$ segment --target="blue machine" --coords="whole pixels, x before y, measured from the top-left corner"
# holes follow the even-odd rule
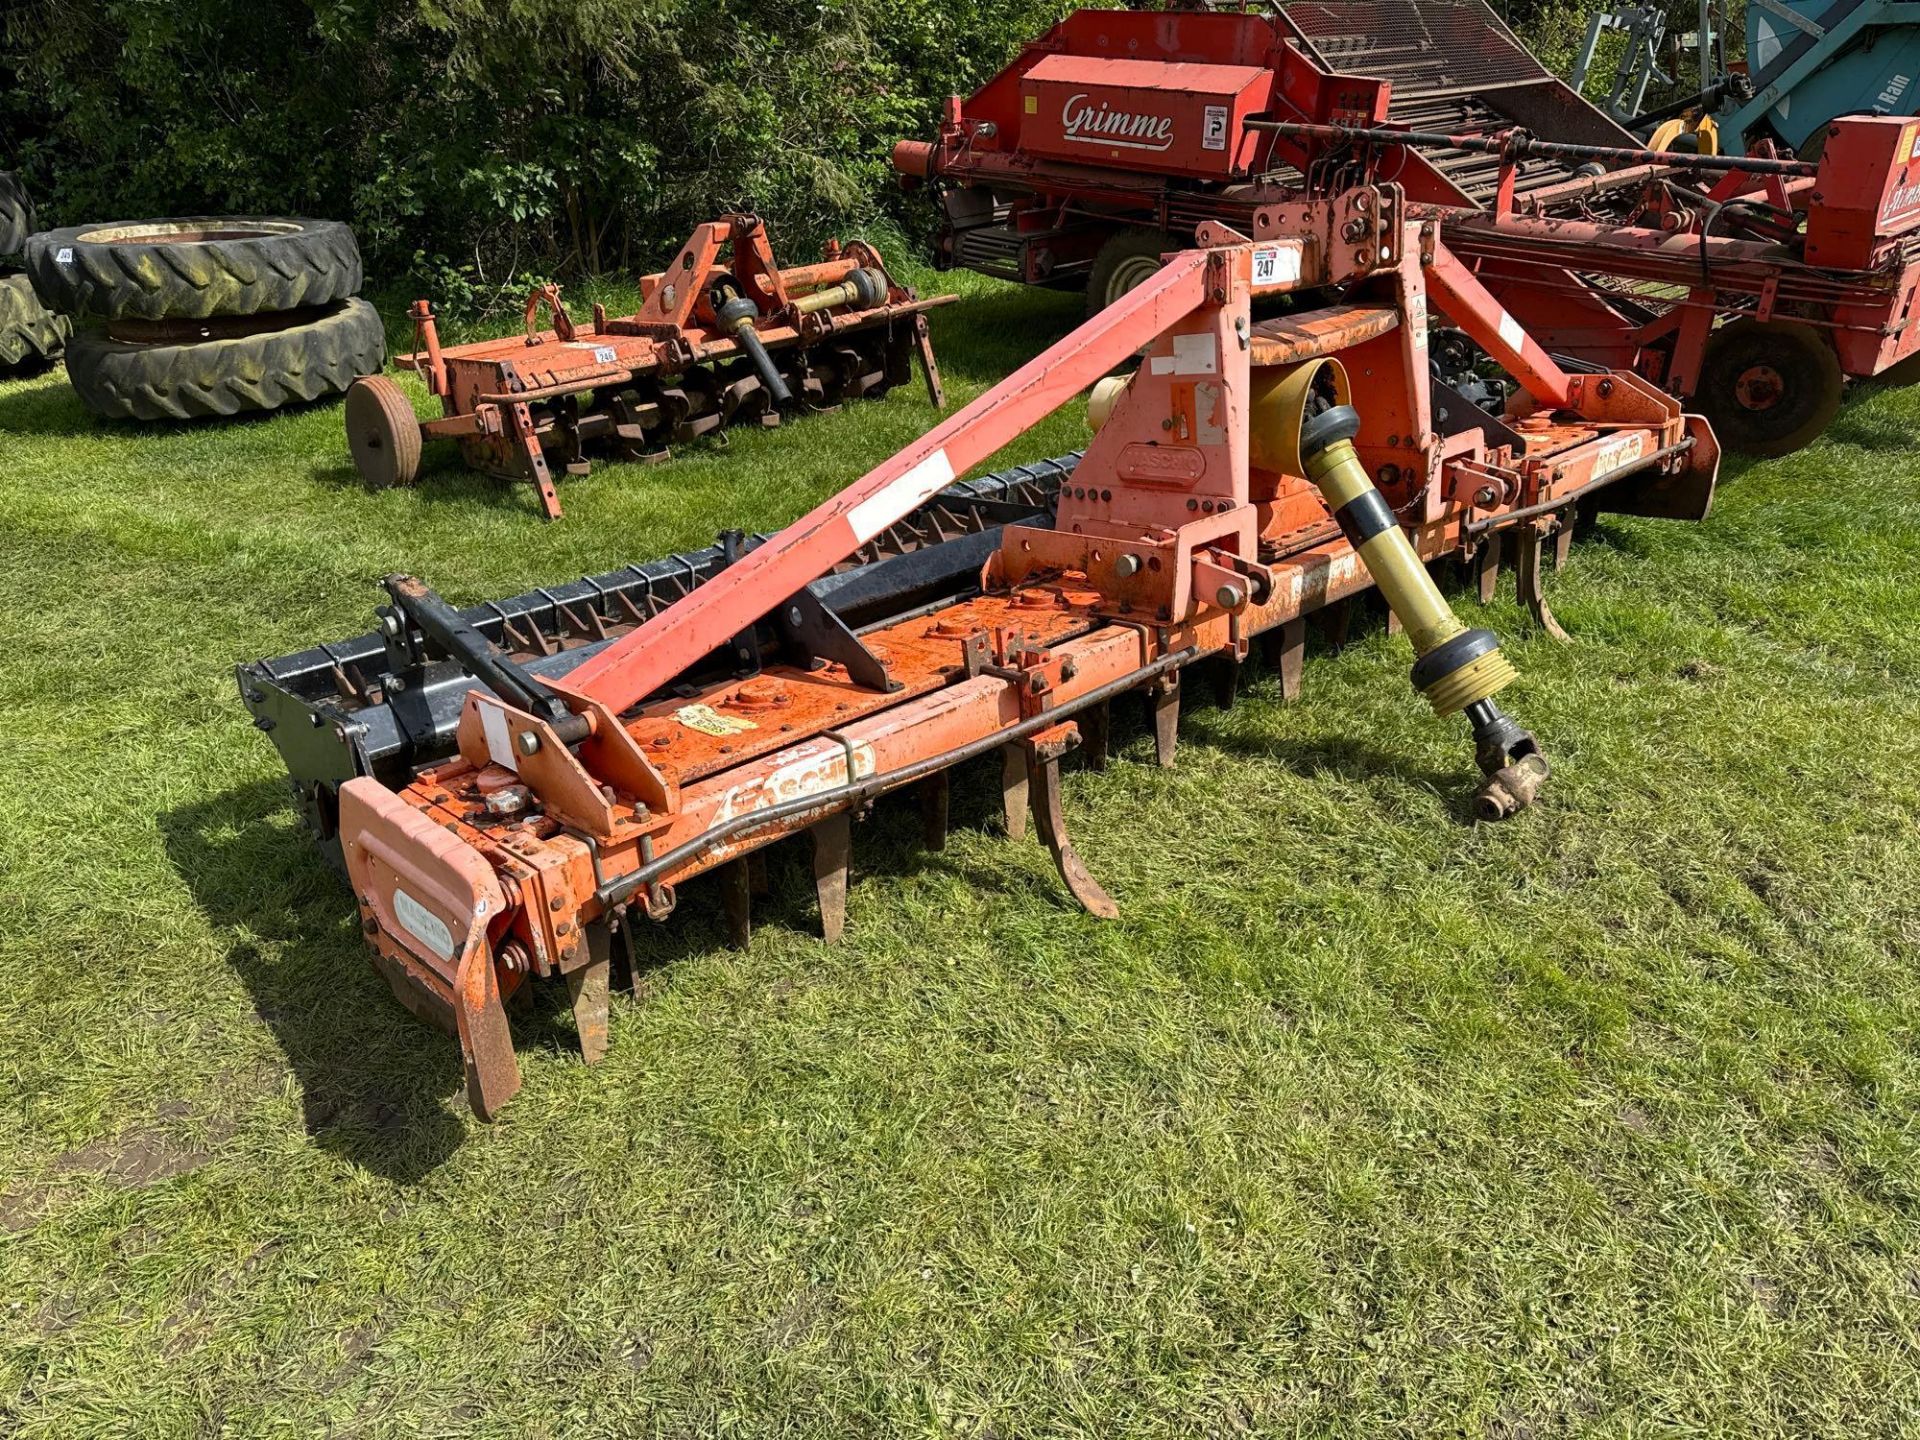
[[[1856,114],[1912,115],[1920,111],[1920,4],[1862,0],[1749,0],[1746,19],[1747,61],[1754,94],[1718,115],[1722,150],[1740,154],[1746,141],[1771,133],[1803,155],[1818,147],[1820,127],[1838,116]]]

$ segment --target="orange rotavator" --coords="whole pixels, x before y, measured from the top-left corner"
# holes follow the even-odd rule
[[[423,438],[453,439],[474,469],[535,485],[548,519],[561,516],[553,469],[583,476],[597,447],[635,461],[663,461],[671,448],[740,422],[774,426],[790,410],[829,411],[845,400],[879,396],[909,378],[916,349],[935,408],[943,398],[924,313],[954,297],[921,300],[889,275],[878,253],[863,241],[831,245],[820,263],[781,269],[758,217],[737,213],[700,226],[665,271],[641,279],[641,306],[633,316],[612,319],[599,304],[585,329],[567,314],[557,284],[536,287],[525,302],[525,335],[442,348],[431,304],[414,303],[415,353],[399,363],[420,373],[442,404],[443,418],[419,423],[403,391],[385,375],[362,378],[350,389],[345,410],[349,442],[362,477],[376,487],[412,484],[419,474]],[[536,328],[544,306],[554,328]]]
[[[458,1030],[474,1111],[490,1118],[521,1084],[504,999],[537,976],[565,979],[588,1060],[606,1047],[609,973],[617,936],[642,920],[665,921],[685,880],[721,869],[736,939],[747,931],[752,852],[808,830],[825,934],[843,926],[851,811],[908,785],[922,794],[938,844],[950,767],[999,750],[1010,829],[1032,817],[1075,899],[1098,916],[1116,912],[1069,842],[1062,817],[1059,761],[1078,746],[1105,763],[1108,702],[1136,690],[1150,698],[1159,760],[1172,761],[1182,667],[1209,655],[1237,662],[1264,635],[1292,693],[1309,613],[1377,584],[1414,645],[1413,683],[1440,715],[1465,712],[1483,779],[1476,811],[1495,819],[1529,804],[1548,772],[1538,745],[1492,698],[1515,674],[1491,634],[1456,620],[1425,567],[1448,554],[1475,558],[1490,577],[1505,547],[1537,619],[1552,626],[1539,590],[1543,547],[1565,538],[1576,514],[1600,510],[1699,519],[1710,502],[1719,453],[1708,426],[1646,380],[1620,372],[1569,373],[1546,354],[1439,243],[1435,223],[1408,221],[1396,185],[1368,184],[1260,213],[1251,237],[1214,225],[1131,292],[917,442],[567,671],[534,676],[414,579],[391,577],[391,630],[457,658],[472,679],[458,723],[458,754],[394,789],[364,774],[339,788],[339,833],[365,931],[379,965],[406,1003]],[[1006,524],[965,591],[853,631],[820,598],[814,583],[963,473],[1092,385],[1093,442],[1061,487],[1053,519]],[[1496,416],[1432,386],[1426,352],[1430,309],[1465,331],[1519,383],[1519,394]],[[786,660],[711,678],[713,659],[768,624],[783,638]],[[1319,305],[1255,323],[1249,302],[1261,295],[1311,296]],[[1102,380],[1140,355],[1131,377]]]

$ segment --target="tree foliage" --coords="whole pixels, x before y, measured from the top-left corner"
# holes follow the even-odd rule
[[[484,274],[537,267],[578,274],[637,264],[677,241],[692,223],[733,205],[756,207],[797,244],[831,229],[862,224],[891,199],[886,155],[894,139],[926,131],[944,95],[976,84],[1068,7],[1059,0],[886,0],[416,0],[23,0],[8,10],[0,69],[1,149],[25,170],[49,215],[74,219],[205,212],[312,213],[351,218],[376,269],[392,273],[428,256]]]
[[[440,279],[504,280],[528,271],[578,275],[639,266],[675,244],[693,223],[733,206],[759,209],[793,252],[828,232],[860,227],[897,200],[886,158],[895,139],[928,133],[944,96],[974,87],[1072,5],[1063,0],[13,0],[0,31],[0,159],[25,170],[48,218],[69,221],[192,213],[305,213],[351,219],[376,274],[428,268]],[[1516,21],[1565,4],[1503,6]]]

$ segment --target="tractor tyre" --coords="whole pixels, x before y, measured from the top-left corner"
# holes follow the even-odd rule
[[[33,206],[16,173],[12,172],[0,172],[0,258],[20,253],[35,228],[35,214]]]
[[[362,261],[351,230],[341,222],[290,218],[197,217],[62,228],[36,235],[26,247],[25,263],[43,299],[65,313],[105,320],[188,320],[258,314],[334,304],[357,294],[362,284]]]
[[[1087,310],[1089,317],[1098,314],[1158,271],[1163,255],[1181,248],[1169,235],[1159,230],[1131,229],[1117,232],[1100,247],[1090,272],[1087,287]]]
[[[182,420],[265,411],[346,391],[358,377],[380,372],[385,359],[385,333],[379,314],[369,302],[355,298],[336,304],[314,319],[281,328],[212,339],[127,341],[92,328],[76,331],[67,348],[68,377],[88,409],[107,419]]]
[[[0,277],[0,375],[38,370],[59,359],[72,327],[66,317],[49,311],[43,306],[25,275]]]
[[[1759,321],[1743,318],[1718,328],[1708,340],[1693,400],[1724,447],[1750,456],[1779,456],[1802,448],[1823,433],[1839,409],[1844,391],[1844,375],[1832,346],[1813,327],[1789,321]]]

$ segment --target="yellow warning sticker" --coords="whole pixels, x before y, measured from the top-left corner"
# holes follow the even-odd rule
[[[707,704],[694,704],[675,710],[675,719],[684,726],[701,733],[713,736],[727,736],[757,729],[756,723],[742,717],[723,715]]]
[[[1032,115],[1037,113],[1037,96],[1030,94],[1024,97],[1024,113]]]
[[[1896,156],[1896,165],[1904,165],[1909,159],[1913,152],[1917,127],[1910,125],[1903,130]]]

